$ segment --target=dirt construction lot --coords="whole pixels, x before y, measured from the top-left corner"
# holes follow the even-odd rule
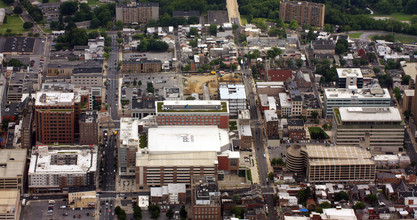
[[[223,82],[228,83],[242,83],[242,79],[239,75],[239,77],[235,77],[233,73],[227,73],[221,76],[216,75],[212,75],[208,73],[204,73],[206,74],[195,75],[191,75],[183,77],[184,93],[184,94],[189,95],[193,93],[197,93],[201,95],[203,94],[204,85],[208,85],[209,91],[211,95],[216,94],[217,96],[218,92],[218,84]]]

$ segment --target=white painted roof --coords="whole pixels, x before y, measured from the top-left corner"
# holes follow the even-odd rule
[[[67,104],[72,104],[75,98],[75,94],[74,93],[54,92],[37,92],[35,97],[36,99],[35,105],[48,105]],[[44,94],[45,94],[45,98],[44,100],[40,97]]]
[[[394,121],[401,121],[401,115],[398,109],[394,107],[340,107],[339,109],[341,122],[342,121],[359,121],[357,122],[366,121],[377,121],[381,122]]]
[[[220,98],[221,100],[238,99],[246,99],[246,97],[245,88],[243,84],[230,84],[224,85],[226,84],[220,84],[219,87]]]
[[[227,130],[221,129],[216,126],[160,126],[153,128],[149,128],[148,133],[148,147],[151,154],[161,152],[161,153],[172,152],[208,152],[212,151],[219,152],[222,146],[230,144],[228,132]]]

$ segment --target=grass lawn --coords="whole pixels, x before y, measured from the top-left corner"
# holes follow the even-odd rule
[[[319,127],[308,127],[308,128],[310,135],[311,139],[328,139],[329,137],[325,131],[323,129]]]
[[[369,16],[374,17],[391,17],[397,20],[402,21],[410,21],[412,15],[410,15],[402,13],[393,13],[388,15],[386,14],[380,14],[376,13],[372,15]]]
[[[237,124],[236,126],[237,122],[235,121],[229,121],[229,130],[234,131],[232,130],[237,130]]]
[[[396,40],[400,41],[402,43],[407,44],[417,42],[417,36],[413,36],[401,34],[396,34],[394,35]]]
[[[5,34],[7,29],[11,29],[12,31],[12,33],[19,34],[26,32],[23,27],[23,20],[18,16],[7,16],[7,23],[0,26],[0,33]]]
[[[102,5],[105,3],[100,3],[99,0],[88,0],[88,4],[91,8],[91,6],[97,6]]]
[[[361,34],[362,35],[364,33],[350,33],[349,36],[351,38],[359,38]]]
[[[248,23],[246,17],[241,15],[241,20],[242,24],[240,25],[244,26]]]
[[[0,8],[5,8],[12,7],[6,4],[2,1],[0,1]]]

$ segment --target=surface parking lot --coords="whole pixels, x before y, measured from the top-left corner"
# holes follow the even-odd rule
[[[82,219],[86,220],[89,219],[93,219],[94,209],[73,210],[70,208],[59,208],[62,206],[67,205],[65,201],[57,201],[56,199],[52,212],[48,212],[49,200],[32,200],[27,202],[25,207],[23,207],[23,214],[21,219],[28,220],[35,220],[44,219],[48,220],[52,219],[54,220],[61,219],[65,220],[74,219]]]

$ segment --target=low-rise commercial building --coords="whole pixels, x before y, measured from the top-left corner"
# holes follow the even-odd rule
[[[26,163],[27,149],[0,149],[0,189],[18,189],[23,194],[25,179],[26,181]]]
[[[170,205],[179,204],[185,204],[186,202],[186,184],[182,184],[178,183],[177,184],[171,183],[166,186],[158,187],[151,187],[150,190],[150,199],[152,204],[172,204]]]
[[[371,150],[371,154],[395,154],[403,151],[404,136],[405,126],[398,109],[394,107],[377,107],[342,107],[334,109],[333,131],[335,144],[342,145],[360,146]]]
[[[216,125],[220,128],[227,129],[229,126],[229,104],[227,101],[209,100],[178,100],[170,101],[167,100],[163,101],[156,101],[156,121],[158,125]]]
[[[136,155],[136,184],[137,188],[146,188],[150,186],[161,186],[170,183],[184,183],[189,185],[193,176],[217,176],[218,164],[219,163],[217,155],[223,147],[229,149],[230,145],[228,131],[220,129],[216,126],[162,126],[158,127],[148,128],[148,148],[139,150]]]
[[[291,141],[295,141],[302,140],[306,139],[306,131],[304,125],[304,121],[301,119],[292,119],[288,120],[288,132],[289,138]]]
[[[74,208],[95,208],[96,206],[96,191],[85,191],[83,192],[76,192],[68,193],[68,203],[69,207]]]
[[[97,156],[97,146],[81,146],[62,145],[58,146],[35,146],[32,151],[31,160],[28,173],[28,182],[30,191],[36,193],[44,193],[63,192],[68,191],[69,187],[76,186],[95,186],[96,180]]]
[[[294,145],[287,148],[287,169],[290,171],[306,177],[308,182],[313,183],[367,183],[375,181],[375,172],[376,166],[369,151],[363,148],[351,146],[334,146],[312,145],[300,146],[302,145]]]

